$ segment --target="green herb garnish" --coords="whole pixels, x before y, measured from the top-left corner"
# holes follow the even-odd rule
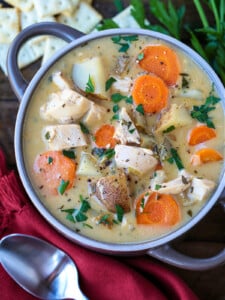
[[[178,153],[176,149],[172,148],[171,147],[170,151],[173,159],[177,166],[178,170],[180,170],[184,169],[184,167]]]
[[[53,158],[52,157],[48,157],[47,161],[49,165],[50,164],[53,162]]]
[[[45,134],[45,139],[48,140],[50,139],[50,132],[48,130]]]
[[[118,104],[115,104],[113,107],[113,111],[114,113],[118,112],[120,108]]]
[[[112,158],[115,154],[115,150],[113,149],[109,149],[99,148],[95,147],[94,149],[93,147],[92,153],[93,155],[97,155],[100,158],[106,157],[108,159]]]
[[[133,100],[132,96],[130,96],[126,98],[125,101],[125,102],[129,104],[133,104]]]
[[[81,122],[80,123],[81,131],[86,134],[89,134],[90,132],[88,128]]]
[[[108,91],[111,87],[114,82],[116,82],[116,79],[113,77],[111,77],[106,81],[105,86],[105,91]]]
[[[176,128],[174,127],[176,126],[172,125],[170,126],[166,129],[162,132],[164,133],[168,133],[174,130]]]
[[[111,95],[111,100],[115,103],[117,103],[127,98],[126,96],[122,95],[119,93],[115,93]]]
[[[71,159],[75,159],[76,157],[75,152],[72,150],[63,150],[62,152],[64,156],[65,156]]]
[[[122,52],[127,52],[128,48],[129,50],[130,44],[131,42],[136,41],[138,40],[138,36],[136,35],[129,35],[127,36],[115,36],[110,39],[114,42],[112,43],[114,43],[120,46],[119,50],[117,51]]]
[[[82,198],[84,197],[80,195],[81,204],[79,209],[73,208],[75,209],[63,209],[60,211],[68,213],[66,218],[71,221],[75,223],[76,222],[83,222],[87,220],[88,218],[85,214],[91,207],[88,201],[86,200],[89,198]]]
[[[111,215],[110,214],[106,214],[102,216],[100,217],[102,218],[100,218],[98,223],[101,224],[111,225],[110,219]]]
[[[137,57],[137,60],[140,61],[144,58],[144,53],[142,52],[143,53],[139,53]]]
[[[62,179],[58,188],[58,192],[62,195],[63,195],[66,189],[69,184],[69,181],[66,181]]]
[[[136,111],[142,114],[143,116],[144,114],[144,109],[142,104],[140,104],[136,107]]]
[[[88,81],[86,85],[85,92],[90,93],[94,93],[95,89],[94,84],[90,75],[89,76]]]
[[[119,222],[122,222],[124,214],[124,210],[121,206],[116,204],[115,206],[117,215],[117,218]]]
[[[204,123],[209,127],[211,128],[215,128],[215,126],[208,114],[210,111],[215,110],[215,106],[221,99],[211,95],[206,99],[205,104],[198,106],[193,106],[193,108],[191,112],[191,117],[198,120],[199,122]]]
[[[155,190],[159,190],[161,187],[161,185],[160,184],[156,184],[155,186]]]

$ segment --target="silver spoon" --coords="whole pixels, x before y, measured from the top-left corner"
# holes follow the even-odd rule
[[[24,289],[31,294],[41,299],[49,299],[53,300],[66,299],[86,300],[88,299],[80,290],[78,282],[78,272],[74,263],[70,257],[62,251],[54,246],[38,238],[22,234],[11,234],[2,238],[0,242],[0,262],[7,273]]]

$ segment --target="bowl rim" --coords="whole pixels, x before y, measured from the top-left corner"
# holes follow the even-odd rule
[[[64,236],[76,243],[96,251],[111,254],[123,254],[144,252],[148,250],[168,243],[184,234],[200,221],[209,211],[215,204],[223,190],[225,185],[225,165],[223,165],[223,169],[220,177],[220,181],[214,193],[193,218],[173,231],[169,233],[152,240],[148,240],[139,242],[117,243],[112,243],[99,241],[80,234],[69,228],[56,219],[46,208],[39,198],[33,187],[26,168],[25,160],[23,154],[23,128],[24,120],[29,103],[36,88],[39,84],[42,78],[53,65],[57,61],[73,49],[93,40],[116,35],[142,35],[161,40],[183,51],[202,69],[206,72],[209,78],[213,82],[218,95],[222,101],[223,110],[225,111],[225,90],[222,83],[216,73],[206,61],[196,52],[188,46],[174,38],[161,33],[143,29],[111,29],[98,32],[94,32],[80,37],[67,45],[53,56],[46,64],[39,69],[30,82],[25,92],[18,111],[15,127],[14,142],[16,162],[20,178],[27,193],[31,201],[39,212],[44,218],[49,223]]]

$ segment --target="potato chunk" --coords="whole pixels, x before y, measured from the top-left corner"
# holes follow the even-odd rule
[[[114,175],[110,175],[99,179],[96,184],[96,195],[97,197],[108,210],[115,213],[116,211],[116,205],[118,205],[122,207],[125,213],[130,211],[130,199],[127,186],[127,182],[125,174],[121,171]]]
[[[43,129],[42,134],[42,138],[44,142],[49,150],[61,150],[76,147],[86,146],[87,144],[85,137],[81,130],[80,126],[76,124],[69,124],[65,125],[57,125],[47,126]]]
[[[105,91],[105,84],[107,80],[107,75],[105,67],[102,58],[97,56],[83,61],[78,63],[78,62],[73,65],[72,76],[75,85],[80,89],[84,91],[85,91],[89,81],[90,79],[94,87],[92,94],[96,95],[101,98],[106,99],[109,97],[109,93]]]
[[[72,123],[77,121],[87,112],[91,105],[91,101],[90,101],[85,97],[81,95],[75,91],[70,89],[62,89],[64,90],[54,93],[50,94],[49,99],[47,103],[41,106],[40,111],[41,117],[46,120],[52,121],[56,121],[61,124],[68,123]]]
[[[158,124],[155,132],[157,133],[161,133],[169,128],[173,126],[176,128],[181,127],[188,125],[192,123],[192,119],[186,108],[182,106],[175,103],[173,103],[168,110],[162,116]]]

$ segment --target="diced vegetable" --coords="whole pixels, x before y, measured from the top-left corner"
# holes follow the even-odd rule
[[[189,145],[193,146],[198,144],[209,140],[216,137],[216,131],[212,128],[210,128],[205,125],[201,125],[192,129],[190,133],[188,141]]]
[[[169,108],[161,117],[157,125],[157,127],[155,132],[158,133],[166,133],[167,129],[172,127],[177,128],[189,125],[191,124],[193,120],[192,119],[185,107],[182,106],[175,103],[173,103]]]
[[[147,71],[156,75],[160,77],[166,84],[171,85],[175,85],[178,79],[180,71],[180,67],[178,58],[176,54],[172,49],[167,46],[163,45],[151,45],[146,47],[145,47],[143,51],[141,52],[145,55],[144,56],[139,62],[140,67]]]
[[[117,210],[116,206],[118,205],[122,208],[124,212],[129,212],[130,210],[130,204],[131,198],[130,200],[128,189],[126,177],[123,171],[118,171],[117,174],[113,175],[106,176],[99,179],[96,184],[96,196],[108,210],[112,212],[116,212]]]
[[[143,108],[145,113],[157,113],[167,106],[168,99],[169,95],[169,92],[167,87],[163,80],[158,77],[150,75],[141,75],[135,80],[134,85],[132,91],[132,96],[134,101],[137,106],[139,105],[143,105]]]
[[[177,224],[180,220],[180,210],[179,206],[176,201],[171,195],[165,194],[158,194],[157,192],[153,192],[149,191],[151,192],[141,194],[138,198],[136,204],[136,219],[138,224],[151,225],[162,225],[171,226]]]
[[[78,62],[73,65],[72,77],[74,82],[77,87],[84,91],[86,91],[87,86],[88,82],[92,87],[88,92],[92,93],[100,97],[101,98],[107,99],[109,95],[107,90],[106,92],[105,87],[105,82],[108,80],[106,70],[104,66],[104,63],[101,57],[97,56],[83,61],[82,62]]]
[[[100,148],[114,148],[116,144],[116,140],[114,137],[115,131],[115,127],[111,125],[107,124],[103,125],[95,132],[95,144]]]
[[[91,154],[86,152],[82,152],[77,172],[78,175],[87,176],[100,176],[102,175],[100,170],[98,166],[98,162],[96,158],[92,155]]]
[[[34,165],[34,171],[37,176],[37,185],[47,193],[51,194],[55,194],[59,193],[62,194],[73,186],[75,180],[76,174],[76,166],[75,162],[71,159],[63,155],[63,153],[59,151],[48,151],[37,156]]]
[[[218,161],[223,160],[223,156],[217,151],[213,149],[209,148],[202,148],[194,153],[191,158],[191,163],[193,166],[197,166],[205,163],[214,162]]]

